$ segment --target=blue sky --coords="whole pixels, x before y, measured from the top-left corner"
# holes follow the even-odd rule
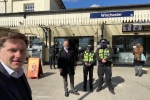
[[[142,4],[149,3],[150,5],[150,0],[62,0],[65,6],[65,7],[69,9],[70,8],[84,8],[94,6],[110,6],[121,5],[136,4]]]

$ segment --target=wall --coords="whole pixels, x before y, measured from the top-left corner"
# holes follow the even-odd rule
[[[24,12],[24,4],[34,4],[34,11],[44,11],[45,10],[44,7],[44,0],[30,0],[28,1],[13,1],[13,12]]]
[[[23,12],[24,12],[24,4],[34,4],[34,11],[44,11],[55,10],[60,9],[60,8],[56,2],[55,0],[8,0],[8,2],[6,2],[7,6],[6,4],[7,12],[8,13]],[[3,1],[5,0],[0,0],[0,13],[5,13],[5,3]]]
[[[57,4],[55,0],[50,0],[50,9],[52,10],[56,10],[60,9],[59,5]]]
[[[5,2],[2,2],[5,0],[0,0],[0,13],[5,13]]]

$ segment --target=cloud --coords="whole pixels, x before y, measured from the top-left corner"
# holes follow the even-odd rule
[[[100,7],[100,5],[94,4],[89,7]]]
[[[78,0],[63,0],[61,1],[68,2],[78,2]]]

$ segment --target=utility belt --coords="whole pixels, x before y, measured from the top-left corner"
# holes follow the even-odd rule
[[[107,63],[102,63],[100,60],[99,65],[100,66],[105,66],[103,67],[107,66],[105,67],[110,66],[111,66],[112,62],[110,61],[105,62]]]
[[[90,64],[92,63],[90,62],[84,62]]]

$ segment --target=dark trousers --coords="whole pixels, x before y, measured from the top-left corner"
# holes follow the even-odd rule
[[[107,85],[109,90],[113,90],[113,87],[111,83],[111,79],[112,73],[111,66],[100,66],[99,64],[98,69],[98,76],[99,80],[98,85],[99,88],[102,88],[103,82],[103,77],[105,73],[106,83]]]
[[[91,91],[93,88],[93,66],[88,67],[86,66],[83,67],[84,81],[83,87],[86,91],[87,83],[87,78],[89,72],[89,87]]]
[[[71,91],[75,91],[74,86],[74,75],[71,75],[71,72],[69,68],[67,70],[67,76],[63,76],[64,90],[66,93],[68,90],[68,80],[67,79],[69,73],[70,82],[70,85]]]
[[[50,55],[50,61],[49,59],[50,64],[50,68],[52,68],[52,64],[53,65],[55,69],[55,56],[54,55]]]

